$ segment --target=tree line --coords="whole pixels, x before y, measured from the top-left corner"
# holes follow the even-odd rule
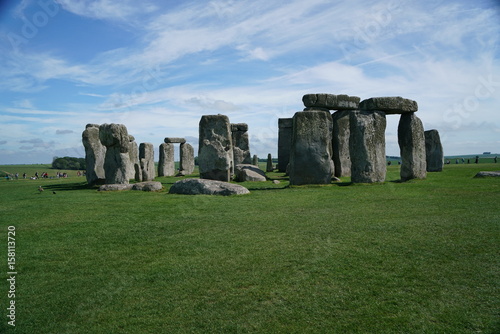
[[[52,168],[55,169],[76,170],[84,170],[86,169],[85,158],[67,157],[54,157],[52,164]]]

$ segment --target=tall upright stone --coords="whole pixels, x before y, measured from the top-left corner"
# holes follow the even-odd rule
[[[293,132],[290,156],[289,176],[291,185],[313,184],[330,184],[334,168],[331,156],[332,150],[332,139],[331,135],[332,131],[332,119],[331,114],[327,111],[315,110],[296,112],[293,118]]]
[[[246,123],[232,123],[231,126],[232,134],[233,152],[234,158],[233,156],[234,166],[240,164],[251,164],[251,157],[249,145],[248,126]]]
[[[99,125],[95,124],[87,124],[85,129],[82,134],[82,140],[85,150],[86,174],[87,183],[90,185],[94,185],[103,182],[105,178],[104,161],[107,147],[103,146],[99,138]]]
[[[400,172],[401,180],[420,179],[426,179],[426,158],[425,139],[423,125],[420,119],[413,113],[405,113],[401,115],[398,127],[398,141],[400,148],[402,162]]]
[[[141,143],[139,146],[139,159],[141,167],[142,173],[142,181],[153,181],[155,177],[154,151],[153,143]]]
[[[158,172],[158,176],[175,176],[175,168],[174,149],[174,145],[171,143],[162,143],[159,147],[159,157]]]
[[[278,129],[279,127],[278,136],[278,172],[286,172],[286,170],[290,160],[290,152],[292,139],[293,129],[293,118],[278,118]]]
[[[385,112],[377,111],[370,111],[359,110],[351,112],[349,120],[350,128],[349,149],[351,160],[351,181],[355,183],[365,183],[384,182],[386,174],[385,138],[386,120]]]
[[[274,168],[273,169],[272,155],[269,153],[267,157],[266,172],[273,172]]]
[[[129,182],[128,176],[129,176],[130,161],[129,150],[129,137],[126,126],[124,124],[102,124],[99,128],[99,137],[102,144],[106,147],[106,151],[104,163],[105,179],[106,184],[128,184]]]
[[[427,172],[441,172],[443,168],[444,160],[444,154],[438,130],[433,129],[433,130],[424,131],[425,140],[426,154]]]
[[[259,166],[259,162],[258,157],[257,155],[253,155],[252,162],[253,165],[255,166]]]
[[[139,180],[136,170],[140,170],[139,151],[139,149],[134,137],[131,135],[129,135],[129,151],[130,163],[128,179],[134,179],[137,181],[142,181],[142,175],[140,179]]]
[[[188,143],[184,143],[180,144],[180,172],[184,175],[189,175],[193,173],[194,171],[195,166],[194,157],[194,150],[192,146]]]
[[[333,129],[332,130],[332,138],[333,158],[335,169],[334,175],[337,177],[351,177],[351,162],[349,148],[350,126],[350,111],[343,110],[341,111],[337,111],[332,114]]]
[[[217,114],[219,115],[206,115],[202,116],[199,125],[199,140],[198,161],[200,173],[200,177],[204,179],[210,179],[228,182],[231,180],[233,172],[233,156],[232,133],[228,116]]]

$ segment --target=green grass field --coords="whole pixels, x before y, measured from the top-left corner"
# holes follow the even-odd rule
[[[447,165],[442,173],[429,173],[426,180],[399,182],[399,165],[388,167],[387,182],[380,184],[350,184],[348,179],[330,185],[290,187],[282,173],[268,173],[282,183],[241,183],[252,191],[249,195],[229,197],[170,195],[167,190],[178,178],[156,178],[165,185],[162,192],[101,192],[86,186],[84,179],[71,170],[67,179],[23,180],[0,180],[0,250],[2,266],[0,333],[379,333],[500,333],[500,180],[496,178],[474,179],[473,175],[482,170],[500,170],[500,163]],[[9,298],[7,242],[9,225],[15,227],[16,278],[15,298]],[[48,169],[48,165],[20,166],[0,166],[2,171],[29,175],[46,171],[53,176],[56,171]],[[15,327],[8,325],[10,300],[15,300]],[[36,189],[41,185],[46,189],[42,194]]]

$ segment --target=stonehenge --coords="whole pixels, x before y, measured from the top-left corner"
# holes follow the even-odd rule
[[[351,183],[376,183],[385,181],[387,165],[385,147],[386,115],[399,115],[398,137],[401,159],[400,175],[401,181],[426,178],[427,172],[443,170],[443,150],[437,130],[424,131],[423,123],[416,115],[419,106],[416,101],[398,96],[388,97],[374,97],[363,100],[356,96],[319,93],[321,94],[305,94],[302,99],[304,109],[295,113],[292,118],[278,118],[278,171],[289,175],[290,185],[319,184],[328,184],[342,177],[350,177]],[[87,181],[91,186],[104,180],[105,184],[128,184],[131,178],[139,182],[153,181],[156,175],[153,144],[141,143],[138,147],[134,137],[128,134],[127,129],[123,124],[88,124],[82,134],[82,141],[86,151]],[[259,169],[257,155],[251,156],[249,146],[248,125],[244,123],[231,123],[226,115],[202,115],[199,122],[198,155],[199,174],[201,179],[230,182],[235,174],[237,181],[266,181],[265,173]],[[193,174],[195,169],[194,148],[182,137],[166,137],[159,147],[158,176],[183,176]],[[179,144],[180,155],[179,173],[175,171],[174,144]],[[267,159],[266,172],[274,171],[271,152]]]

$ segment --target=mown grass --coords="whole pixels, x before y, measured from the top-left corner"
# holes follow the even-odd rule
[[[352,185],[348,178],[339,183],[325,186],[289,187],[287,179],[282,173],[268,173],[269,177],[281,182],[241,183],[251,190],[251,195],[224,197],[169,195],[167,190],[178,178],[157,178],[166,186],[162,192],[100,192],[85,185],[84,178],[71,177],[67,179],[0,181],[0,235],[6,240],[8,225],[15,225],[17,258],[16,327],[11,329],[4,314],[0,332],[37,333],[494,333],[500,332],[499,309],[500,179],[472,179],[478,170],[500,170],[496,164],[448,165],[442,173],[429,173],[426,180],[399,182],[399,166],[389,166],[387,182],[373,185]],[[3,279],[2,296],[7,294],[7,283]],[[2,297],[1,309],[6,310],[8,301]],[[42,194],[36,190],[40,184],[46,189]],[[1,247],[2,258],[6,258],[6,247]],[[7,171],[16,166],[0,166]]]

